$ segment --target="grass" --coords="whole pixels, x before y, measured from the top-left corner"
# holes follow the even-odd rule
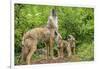
[[[94,60],[94,44],[92,43],[84,43],[80,44],[79,46],[77,46],[76,50],[77,52],[78,57],[79,56],[81,60],[79,61],[90,61]]]

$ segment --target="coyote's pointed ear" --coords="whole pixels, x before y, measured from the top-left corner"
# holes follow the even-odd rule
[[[52,16],[57,16],[56,10],[54,9],[52,9]]]

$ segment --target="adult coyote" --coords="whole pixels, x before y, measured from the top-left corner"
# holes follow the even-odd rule
[[[22,46],[23,44],[22,51],[22,61],[25,61],[26,64],[30,64],[31,62],[30,61],[32,56],[37,49],[37,45],[40,41],[45,43],[47,50],[47,59],[49,56],[49,54],[52,59],[53,57],[53,50],[55,35],[55,33],[57,33],[58,27],[57,23],[58,23],[56,12],[54,9],[53,9],[50,14],[49,18],[48,19],[47,25],[44,27],[34,28],[25,33],[22,39]]]

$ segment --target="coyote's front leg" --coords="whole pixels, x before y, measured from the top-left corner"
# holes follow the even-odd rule
[[[51,30],[50,41],[50,55],[51,59],[54,59],[54,55],[53,48],[54,44],[55,32],[54,30]]]

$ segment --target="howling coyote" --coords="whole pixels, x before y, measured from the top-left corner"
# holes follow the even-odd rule
[[[47,59],[49,56],[49,54],[52,59],[53,57],[53,50],[54,42],[56,34],[54,33],[57,33],[58,29],[58,22],[56,12],[53,8],[53,10],[51,12],[47,22],[47,25],[44,27],[42,27],[34,28],[30,30],[23,35],[22,42],[22,46],[23,44],[22,49],[22,62],[23,60],[26,64],[30,64],[31,62],[30,61],[32,56],[37,49],[37,46],[38,42],[44,42],[46,46],[47,50]]]

